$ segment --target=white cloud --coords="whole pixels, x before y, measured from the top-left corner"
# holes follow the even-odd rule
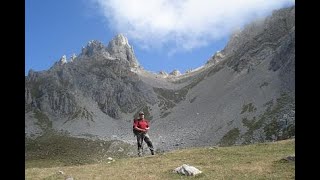
[[[92,0],[97,3],[100,9],[109,22],[109,26],[118,32],[124,33],[128,37],[130,41],[135,41],[143,47],[148,48],[160,48],[168,45],[172,46],[171,53],[183,50],[189,50],[204,46],[229,35],[233,29],[240,27],[249,20],[262,16],[274,10],[282,7],[288,4],[294,4],[293,0],[177,0],[173,1],[169,0]]]

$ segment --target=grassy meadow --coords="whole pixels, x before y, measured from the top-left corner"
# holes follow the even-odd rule
[[[43,179],[48,180],[59,179],[64,180],[71,176],[75,180],[121,180],[138,179],[147,180],[180,179],[235,179],[239,180],[244,179],[295,179],[295,163],[291,161],[287,161],[282,159],[290,155],[295,155],[295,143],[294,139],[280,141],[247,145],[223,147],[211,147],[191,148],[172,151],[171,152],[159,153],[154,156],[147,154],[142,157],[114,158],[114,160],[105,159],[97,163],[81,164],[76,164],[70,165],[63,163],[51,162],[45,159],[41,160],[26,160],[25,176],[27,180],[32,180]],[[177,174],[172,171],[183,164],[188,164],[199,169],[202,173],[193,177],[189,177]],[[53,163],[52,167],[47,165]]]

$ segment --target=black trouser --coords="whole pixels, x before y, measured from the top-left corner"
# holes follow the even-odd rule
[[[138,153],[139,157],[141,155],[143,148],[142,144],[144,140],[146,142],[152,154],[153,154],[154,149],[152,143],[148,134],[146,133],[138,133],[137,136]]]

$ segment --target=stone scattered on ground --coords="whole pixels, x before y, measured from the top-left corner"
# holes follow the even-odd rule
[[[181,174],[189,176],[194,176],[203,172],[194,167],[186,164],[184,164],[181,166],[176,168],[174,171],[175,172],[179,174]]]

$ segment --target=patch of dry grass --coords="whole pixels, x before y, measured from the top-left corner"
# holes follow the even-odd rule
[[[45,168],[27,168],[25,171],[26,179],[64,179],[67,177],[72,177],[76,180],[106,179],[110,180],[133,179],[153,180],[172,179],[295,179],[295,166],[294,162],[284,162],[279,160],[295,153],[295,144],[293,139],[271,143],[263,143],[251,145],[226,147],[218,147],[212,148],[208,147],[200,148],[193,148],[174,151],[168,153],[158,154],[154,156],[150,156],[121,159],[117,159],[112,163],[104,162],[90,165],[68,166]],[[194,166],[204,173],[194,177],[186,177],[173,173],[173,169],[184,164],[188,164]],[[64,171],[64,175],[59,174],[58,171]]]

